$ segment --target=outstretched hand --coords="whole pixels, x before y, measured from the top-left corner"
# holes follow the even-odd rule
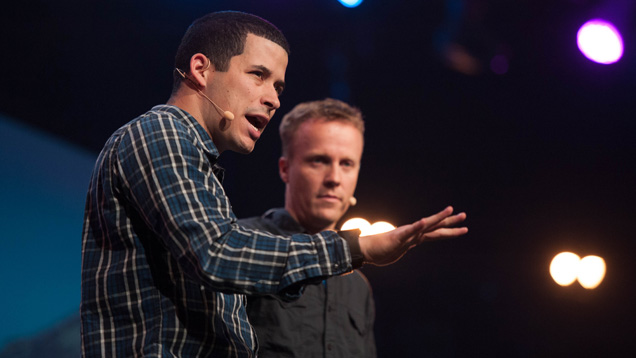
[[[466,217],[465,213],[453,215],[453,208],[449,206],[438,213],[419,220],[412,224],[400,226],[394,230],[385,233],[361,237],[359,240],[360,248],[364,257],[364,262],[380,266],[387,265],[397,261],[411,248],[425,241],[439,240],[456,237],[468,233],[467,227],[453,227],[464,221]]]

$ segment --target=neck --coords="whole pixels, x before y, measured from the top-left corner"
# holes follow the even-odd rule
[[[336,223],[321,223],[317,220],[311,220],[311,218],[303,218],[298,216],[289,205],[286,205],[285,208],[295,221],[299,223],[309,234],[315,234],[324,231],[331,230],[335,230]],[[315,225],[318,223],[320,225]]]
[[[214,139],[212,131],[204,119],[211,115],[216,115],[216,112],[212,113],[206,113],[204,106],[201,105],[200,98],[197,93],[197,92],[189,88],[185,88],[181,87],[178,92],[172,95],[167,102],[167,104],[176,106],[188,112],[202,127],[208,134],[210,138]],[[224,151],[220,144],[215,142],[215,144],[220,154]]]

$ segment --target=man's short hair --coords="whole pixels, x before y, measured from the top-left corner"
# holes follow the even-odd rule
[[[247,13],[235,11],[222,11],[208,14],[194,21],[187,30],[178,48],[175,58],[175,67],[187,73],[189,72],[190,59],[197,53],[201,53],[208,57],[217,71],[224,72],[228,70],[230,59],[243,53],[247,37],[250,33],[269,40],[279,45],[289,54],[289,45],[285,37],[277,27],[263,18]],[[173,93],[179,88],[182,78],[178,73],[174,71]]]
[[[279,132],[282,144],[282,155],[286,157],[290,156],[289,150],[295,134],[301,124],[310,120],[338,121],[351,124],[364,135],[365,127],[361,111],[357,108],[337,99],[327,98],[323,100],[304,102],[297,105],[283,117],[279,128]]]

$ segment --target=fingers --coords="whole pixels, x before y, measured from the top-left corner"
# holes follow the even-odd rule
[[[464,213],[460,213],[455,215],[447,217],[436,225],[435,225],[430,229],[435,229],[445,227],[451,227],[456,225],[462,222],[466,219],[466,214]]]
[[[410,245],[413,241],[418,242],[420,241],[419,236],[430,232],[442,227],[452,226],[464,220],[466,215],[463,213],[449,217],[453,211],[453,207],[449,206],[443,210],[433,215],[419,220],[412,224],[399,227],[394,231],[395,237],[402,242]]]
[[[425,230],[433,228],[438,226],[453,213],[453,209],[450,205],[443,210],[437,213],[426,218],[423,218],[413,224],[417,230],[415,231],[421,230]]]
[[[466,214],[464,212],[451,216],[453,208],[450,206],[440,212],[427,218],[422,219],[413,225],[420,229],[414,233],[414,237],[409,238],[409,242],[416,245],[424,241],[447,239],[467,234],[468,230],[466,227],[461,227],[457,228],[453,227],[463,222],[466,218]]]
[[[417,244],[421,243],[425,241],[430,241],[448,239],[460,236],[465,234],[468,232],[468,228],[464,227],[458,228],[440,228],[430,232],[423,233],[417,237]]]

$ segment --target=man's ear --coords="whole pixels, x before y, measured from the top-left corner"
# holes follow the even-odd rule
[[[280,157],[278,162],[279,170],[279,174],[283,182],[287,184],[288,183],[288,179],[289,173],[288,174],[289,163],[287,158],[285,157]]]
[[[214,67],[208,57],[201,53],[197,53],[192,56],[190,60],[189,77],[195,84],[201,88],[206,87],[208,78],[214,71]]]

